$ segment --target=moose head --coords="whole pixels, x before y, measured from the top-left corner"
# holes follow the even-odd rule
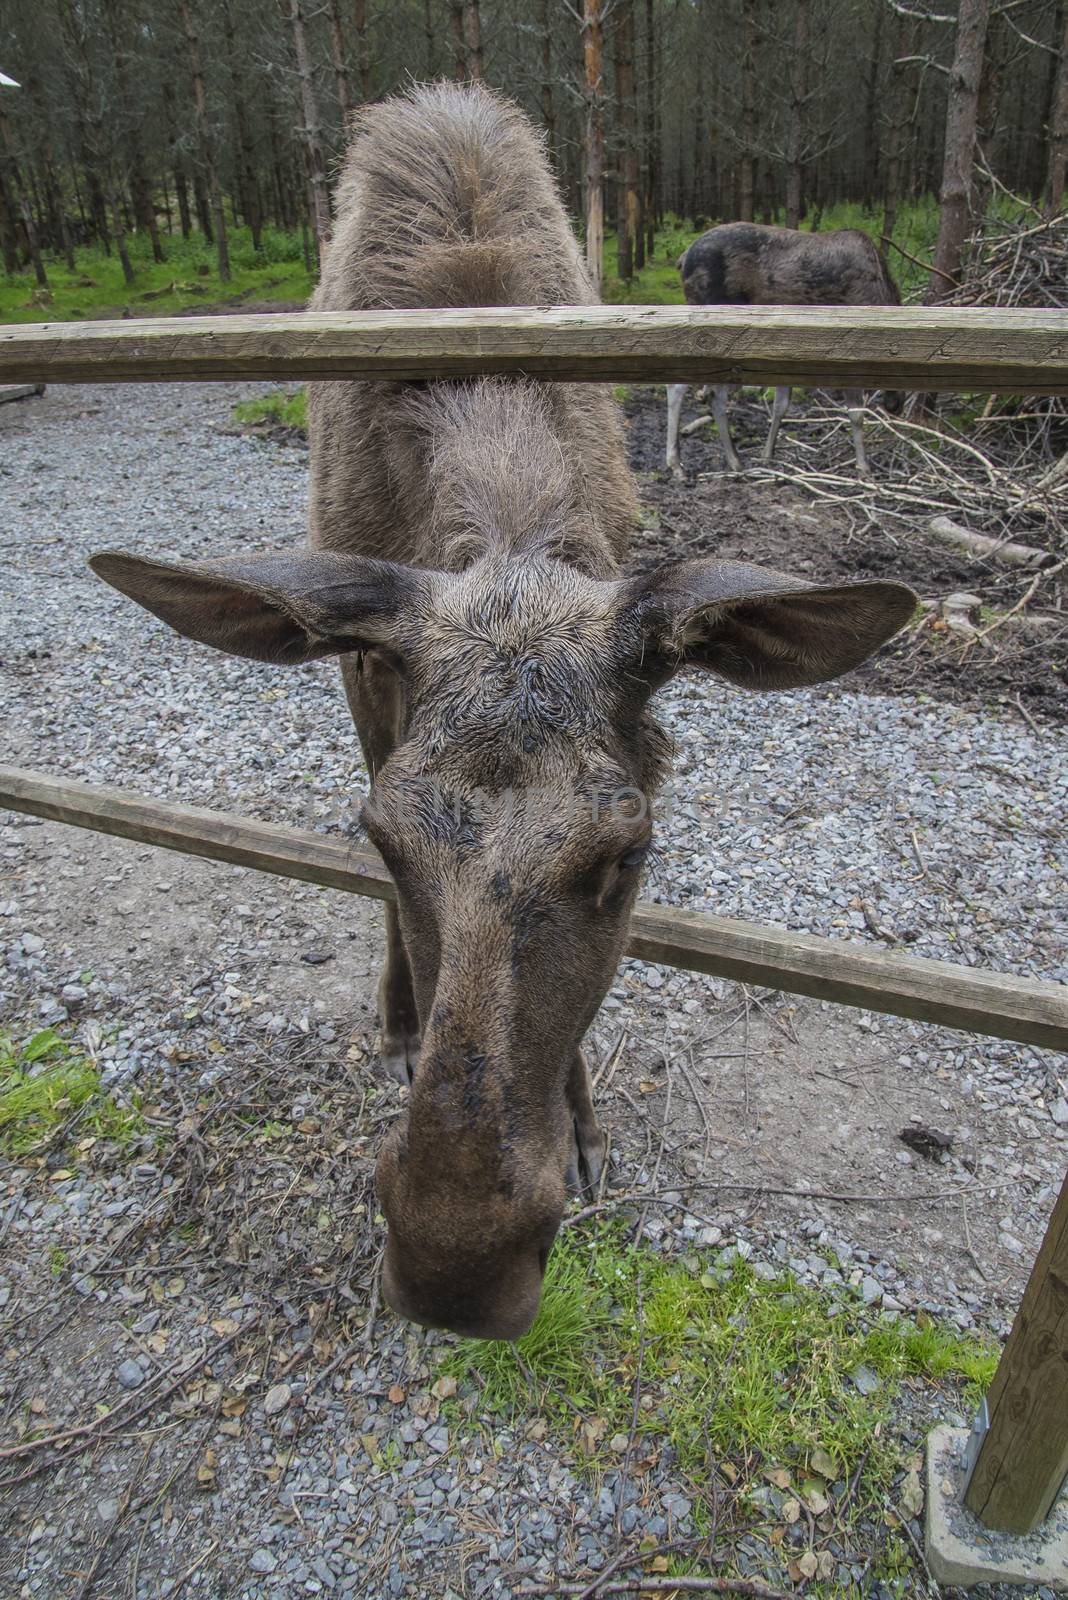
[[[653,828],[653,801],[668,766],[669,744],[650,711],[650,698],[674,673],[688,668],[732,686],[755,690],[791,689],[833,678],[856,666],[907,622],[916,600],[909,589],[889,581],[817,586],[751,565],[710,559],[684,562],[638,578],[596,578],[542,555],[487,554],[461,571],[435,571],[342,553],[280,554],[180,565],[110,551],[93,557],[94,572],[188,638],[232,654],[285,666],[353,652],[404,681],[404,717],[392,750],[374,772],[363,821],[396,882],[401,937],[410,964],[419,1031],[407,1110],[390,1131],[378,1157],[377,1186],[389,1227],[383,1291],[395,1310],[416,1321],[488,1338],[517,1338],[537,1311],[546,1259],[563,1214],[569,1182],[597,1177],[604,1157],[580,1045],[619,963]]]

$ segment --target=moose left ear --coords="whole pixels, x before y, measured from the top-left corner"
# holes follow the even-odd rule
[[[832,679],[857,666],[902,628],[912,615],[918,600],[910,588],[894,582],[861,582],[821,587],[755,565],[710,559],[686,562],[654,572],[629,585],[629,603],[640,624],[646,671],[663,681],[682,666],[704,667],[737,685],[755,689],[794,688]]]
[[[431,580],[427,573],[389,562],[338,553],[306,551],[247,556],[210,563],[170,563],[120,551],[102,551],[89,559],[94,573],[187,637],[233,655],[290,666],[324,656],[379,646],[396,649],[405,613],[415,605]]]

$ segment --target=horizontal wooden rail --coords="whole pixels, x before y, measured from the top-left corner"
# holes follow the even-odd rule
[[[348,378],[417,379],[522,373],[562,381],[682,381],[1068,394],[1068,312],[948,308],[599,306],[273,314],[0,326],[0,381],[18,383],[124,381]]]
[[[854,1006],[1068,1051],[1068,989],[1048,982],[981,971],[711,915],[640,902],[633,914],[628,952],[640,958]],[[0,770],[0,807],[196,855],[382,899],[394,897],[393,883],[378,856],[337,839],[202,808],[179,806],[41,773],[2,766]]]

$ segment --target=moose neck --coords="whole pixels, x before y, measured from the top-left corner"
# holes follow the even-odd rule
[[[430,564],[459,571],[488,554],[521,559],[539,556],[571,565],[593,577],[614,577],[618,565],[603,535],[590,517],[582,463],[560,446],[562,400],[557,389],[523,380],[488,378],[473,382],[433,384],[413,392],[408,412],[427,470]]]

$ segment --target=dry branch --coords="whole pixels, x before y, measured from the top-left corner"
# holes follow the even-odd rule
[[[1051,567],[1056,563],[1053,553],[1013,541],[1001,541],[971,531],[945,516],[931,518],[927,526],[931,534],[941,542],[964,551],[977,559],[994,560],[1010,565],[1032,568]]]

